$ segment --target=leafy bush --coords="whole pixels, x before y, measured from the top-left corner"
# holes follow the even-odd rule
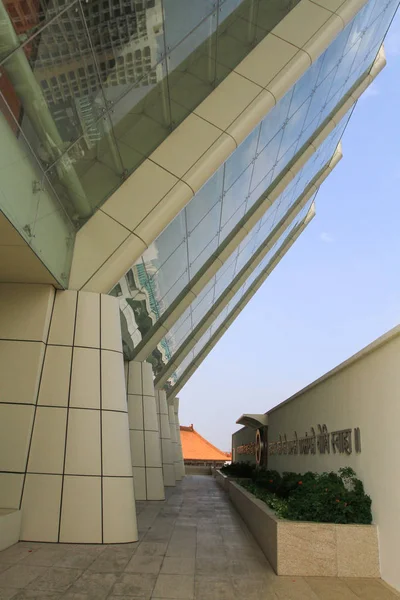
[[[282,477],[276,471],[260,470],[254,471],[252,483],[243,483],[243,486],[273,509],[279,517],[291,520],[320,522],[339,523],[370,524],[372,520],[371,505],[371,498],[365,493],[363,485],[351,468],[343,468],[337,473],[332,472],[319,474],[308,472],[304,474],[290,473],[283,473]]]
[[[221,467],[220,471],[227,475],[231,477],[244,478],[252,478],[254,472],[257,466],[248,462],[234,462],[228,465]]]

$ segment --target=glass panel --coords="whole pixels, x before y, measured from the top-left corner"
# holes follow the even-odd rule
[[[178,237],[186,247],[190,265],[189,280],[195,276],[218,246],[223,243],[246,213],[279,179],[283,171],[301,148],[314,134],[322,121],[337,105],[362,71],[363,63],[367,69],[367,57],[373,59],[372,49],[363,40],[371,27],[370,36],[375,40],[376,31],[383,33],[384,28],[372,21],[373,10],[367,20],[367,12],[360,13],[316,62],[278,103],[218,171],[212,181],[199,192],[182,212],[188,224],[189,238]],[[306,166],[287,196],[282,197],[269,213],[264,223],[268,223],[252,242],[251,248],[260,243],[265,231],[272,227],[285,213],[323,163],[318,163],[315,156]],[[389,21],[396,7],[394,2],[376,14],[376,19]],[[239,19],[234,12],[246,4],[242,3],[226,17],[226,23],[233,23]],[[174,301],[174,291],[181,290],[183,286],[171,287],[168,296],[168,302]],[[182,247],[182,265],[174,274],[179,277],[183,276],[184,252]],[[162,235],[177,238],[168,227]],[[169,308],[166,297],[163,299],[162,313]],[[223,181],[222,207],[220,212],[222,177]],[[205,15],[202,24],[212,17]],[[237,261],[240,266],[246,254]],[[220,32],[218,23],[215,31]],[[172,281],[175,286],[176,276]],[[191,30],[189,36],[195,33]],[[163,277],[161,272],[157,277]]]
[[[241,243],[238,248],[228,259],[185,312],[186,335],[182,336],[179,329],[179,341],[175,326],[168,332],[167,337],[176,350],[190,335],[206,313],[234,282],[241,270],[249,267],[249,262],[277,225],[281,226],[285,224],[284,219],[291,221],[287,228],[285,233],[273,246],[255,269],[246,282],[244,289],[248,288],[252,282],[273,257],[288,234],[302,219],[307,213],[313,199],[306,204],[294,218],[288,217],[288,212],[297,200],[301,201],[301,195],[312,178],[329,162],[347,123],[350,114],[350,110],[337,128],[331,133],[322,145],[270,208]],[[188,310],[191,314],[191,319],[188,318]]]
[[[218,328],[229,316],[243,298],[244,295],[258,276],[268,267],[271,260],[288,239],[290,235],[295,228],[306,216],[315,197],[315,194],[301,210],[298,215],[263,259],[244,284],[238,291],[226,307],[207,330],[188,355],[182,362],[169,380],[168,385],[173,386],[177,380],[181,377],[187,367],[189,367],[204,348]]]
[[[14,115],[10,112],[3,96],[1,96],[0,133],[0,214],[4,214],[61,285],[67,287],[75,234],[75,227],[68,217],[63,206],[38,162],[17,123]]]

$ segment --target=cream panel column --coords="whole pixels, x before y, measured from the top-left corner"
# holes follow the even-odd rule
[[[180,453],[178,443],[175,414],[173,400],[167,400],[168,408],[168,414],[171,434],[172,450],[173,457],[174,463],[175,477],[176,481],[180,481],[182,478],[182,470],[180,464]]]
[[[85,292],[57,291],[53,307],[36,402],[33,411],[33,424],[23,476],[21,505],[22,511],[21,539],[35,541],[81,543],[124,543],[138,540],[130,456],[129,431],[118,303],[115,298]],[[30,290],[26,289],[25,303],[21,310],[30,313]]]
[[[0,508],[20,509],[21,498],[36,407],[40,379],[48,336],[51,315],[54,303],[55,291],[51,285],[21,284],[10,284],[0,283]]]
[[[161,500],[165,499],[161,450],[160,433],[158,421],[152,368],[150,363],[145,362],[129,361],[128,366],[128,406],[132,472],[134,481],[136,500]]]
[[[163,390],[155,390],[158,421],[160,431],[161,453],[163,473],[164,485],[165,487],[176,486],[173,454],[170,427],[168,415],[168,409],[166,397],[166,392]]]
[[[179,398],[175,397],[173,400],[175,419],[177,437],[177,441],[179,461],[179,466],[182,479],[185,475],[185,469],[183,453],[182,446],[180,429],[179,414]]]

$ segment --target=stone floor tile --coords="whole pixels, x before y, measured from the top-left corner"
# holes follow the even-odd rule
[[[64,558],[71,549],[64,547],[64,545],[53,544],[49,544],[39,548],[39,549],[34,552],[29,553],[22,561],[22,564],[29,566],[52,566],[56,563]]]
[[[15,598],[16,594],[20,591],[19,589],[11,588],[0,588],[0,600],[10,600]]]
[[[319,600],[317,595],[313,591],[304,578],[300,577],[278,577],[271,582],[271,592],[274,592],[277,596],[279,600]]]
[[[11,565],[8,563],[0,563],[0,573],[1,573],[6,570],[10,568]]]
[[[144,541],[140,543],[140,544],[135,554],[139,556],[143,555],[148,556],[163,556],[165,553],[168,545],[166,542],[160,543],[162,542],[148,542]]]
[[[228,571],[228,559],[225,557],[197,557],[195,564],[195,570],[196,574],[203,575],[218,575],[222,578],[229,578],[230,574]]]
[[[160,574],[157,580],[153,593],[152,598],[192,600],[194,597],[194,575],[184,575],[164,574]]]
[[[194,558],[196,553],[196,546],[192,544],[190,545],[173,544],[173,545],[169,544],[166,552],[166,556],[175,557],[190,558]]]
[[[0,552],[0,563],[12,564],[13,565],[18,562],[23,560],[29,556],[33,553],[39,550],[40,546],[33,545],[22,545],[22,543],[18,543]]]
[[[195,577],[195,600],[237,600],[231,580],[218,577],[209,577],[200,575]]]
[[[62,600],[95,600],[95,597],[92,595],[80,593],[68,592],[62,596]]]
[[[36,578],[33,582],[29,584],[28,589],[33,590],[39,590],[59,592],[65,592],[76,580],[76,579],[82,575],[83,571],[78,569],[55,567],[51,567],[47,569],[40,567],[40,569],[45,571],[42,575]]]
[[[88,567],[89,571],[101,573],[102,572],[109,572],[122,573],[136,550],[131,548],[109,547],[95,559],[95,561]]]
[[[311,577],[306,577],[305,580],[317,596],[319,600],[358,600],[359,597],[352,591],[345,582],[337,578]]]
[[[272,591],[270,583],[264,579],[257,579],[251,578],[250,580],[246,578],[233,578],[231,579],[235,595],[238,600],[278,600],[278,596]],[[334,600],[342,600],[337,598]]]
[[[163,561],[163,556],[134,555],[128,564],[125,569],[126,572],[143,573],[151,573],[158,574],[161,568],[161,565]]]
[[[99,546],[97,549],[87,548],[81,544],[78,549],[74,548],[71,548],[53,565],[57,567],[68,568],[86,569],[92,564],[101,553],[105,551],[105,546]]]
[[[34,580],[43,575],[46,571],[46,567],[32,567],[16,564],[0,574],[0,589],[9,587],[14,588],[23,588]]]
[[[111,592],[111,596],[125,596],[129,598],[129,596],[140,598],[143,600],[150,600],[151,596],[157,577],[156,575],[150,574],[138,574],[124,573],[115,584]]]
[[[164,574],[172,574],[189,575],[194,574],[195,570],[195,559],[193,558],[169,557],[165,557],[162,564],[161,573]]]
[[[64,597],[62,592],[47,591],[41,590],[31,590],[26,589],[19,591],[16,596],[13,596],[13,600],[60,600]]]
[[[102,600],[107,597],[118,578],[118,575],[114,573],[93,573],[88,571],[80,577],[68,591],[71,593],[80,594],[86,594],[94,600]]]
[[[388,588],[379,580],[373,580],[366,578],[343,578],[343,580],[354,593],[357,596],[363,600],[398,600],[398,596]]]
[[[226,557],[225,549],[225,545],[205,545],[197,544],[196,551],[196,557]]]

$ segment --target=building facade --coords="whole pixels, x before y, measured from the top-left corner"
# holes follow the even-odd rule
[[[134,499],[163,500],[165,487],[172,486],[184,475],[179,429],[177,394],[314,216],[319,187],[342,158],[341,139],[356,102],[386,64],[382,42],[398,6],[398,0],[201,0],[49,1],[1,3],[1,72],[7,76],[1,90],[0,151],[0,508],[21,512],[21,540],[103,544],[137,539]]]
[[[298,473],[338,471],[342,467],[350,467],[354,469],[372,500],[373,521],[378,526],[381,574],[383,579],[399,590],[400,586],[397,551],[397,543],[400,533],[400,519],[398,511],[398,486],[392,475],[396,470],[399,445],[396,427],[400,416],[397,395],[399,380],[397,365],[400,348],[400,327],[397,326],[349,359],[308,386],[266,413],[257,417],[267,422],[267,434],[264,440],[265,464],[271,469],[281,472],[290,471]],[[256,462],[257,440],[257,428],[263,426],[254,419],[250,424],[244,416],[237,421],[245,426],[232,435],[232,449],[237,461]]]

